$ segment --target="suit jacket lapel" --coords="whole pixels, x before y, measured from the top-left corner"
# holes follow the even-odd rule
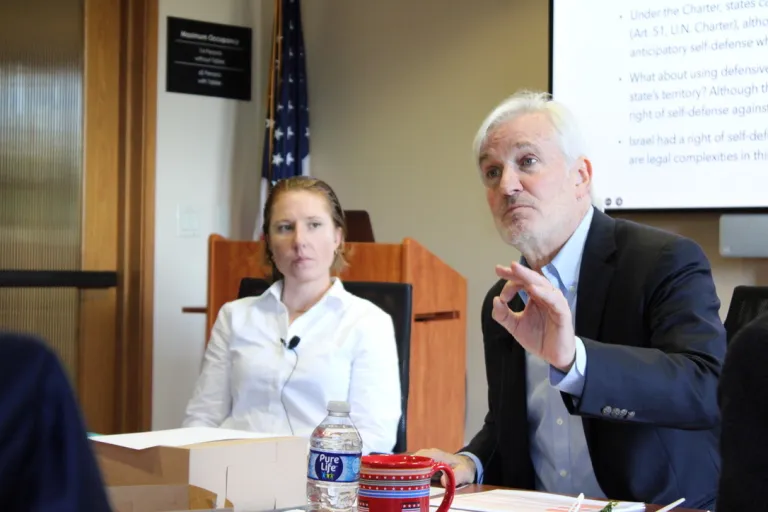
[[[615,220],[600,211],[595,210],[583,252],[579,277],[577,297],[575,330],[577,336],[598,340],[608,289],[615,269],[610,259],[616,250],[615,229]]]
[[[522,410],[526,412],[523,417],[527,416],[527,397],[526,374],[526,364],[525,351],[518,343],[501,325],[499,328],[503,332],[502,336],[509,341],[503,344],[507,347],[500,355],[504,360],[502,365],[504,369],[503,382],[502,386],[505,391],[507,399],[513,401],[514,407],[507,409],[517,414]],[[518,294],[507,304],[513,312],[517,312],[522,311],[524,307],[523,301]]]
[[[522,400],[523,404],[527,403],[526,377],[525,350],[521,347],[513,337],[509,335],[511,339],[508,347],[510,351],[507,362],[511,371],[507,371],[505,378],[512,379],[508,382],[505,382],[506,389],[515,389],[515,400]],[[520,312],[525,308],[523,300],[518,294],[507,304],[513,312]]]
[[[530,445],[528,425],[526,363],[526,352],[510,334],[506,333],[508,350],[503,352],[503,385],[504,400],[503,409],[501,413],[504,417],[502,429],[509,440],[502,445],[502,458],[507,466],[506,471],[508,475],[515,475],[507,484],[524,488],[533,488],[535,481],[531,457],[523,458],[530,453]],[[516,295],[508,304],[513,311],[518,312],[524,310],[524,302],[520,296]]]

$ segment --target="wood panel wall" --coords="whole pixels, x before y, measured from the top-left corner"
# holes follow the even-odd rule
[[[119,172],[120,68],[120,46],[121,20],[120,4],[111,0],[85,0],[84,119],[84,174],[82,262],[83,270],[116,271],[118,239],[117,227],[119,186],[118,181]],[[113,289],[100,290],[85,290],[81,292],[78,362],[78,385],[79,397],[89,430],[110,433],[116,430],[116,386],[115,377],[117,338],[117,291]]]
[[[108,290],[88,290],[81,293],[78,379],[79,399],[90,430],[105,433],[148,430],[151,426],[152,329],[155,129],[156,121],[158,0],[85,0],[84,155],[83,270],[118,270],[118,288]]]

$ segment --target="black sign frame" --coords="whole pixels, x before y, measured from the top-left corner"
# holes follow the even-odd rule
[[[167,46],[166,91],[180,93],[247,101],[251,101],[252,67],[252,28],[168,16],[167,21]]]

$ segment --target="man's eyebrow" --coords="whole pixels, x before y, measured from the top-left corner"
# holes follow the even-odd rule
[[[515,148],[516,149],[531,149],[536,150],[539,148],[534,143],[526,141],[520,141],[511,146]]]
[[[510,149],[521,150],[531,150],[538,151],[538,146],[531,142],[525,141],[520,141],[509,145],[506,147]],[[481,165],[485,160],[491,159],[491,155],[487,152],[484,152],[480,154],[478,161]]]

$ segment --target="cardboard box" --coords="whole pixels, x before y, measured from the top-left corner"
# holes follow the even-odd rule
[[[177,429],[173,431],[115,436],[101,436],[91,439],[107,487],[163,486],[170,488],[160,492],[170,493],[183,491],[171,486],[193,486],[216,495],[216,508],[223,508],[228,500],[237,508],[264,510],[304,506],[306,502],[306,472],[308,439],[298,437],[258,437],[241,439],[233,439],[239,434],[221,430],[222,440],[179,445],[201,437],[189,435],[189,429]],[[113,490],[116,496],[135,496],[135,490]],[[206,429],[216,431],[204,439],[216,438],[219,429]]]
[[[216,508],[217,495],[213,493],[195,486],[187,485],[148,485],[146,486],[126,486],[108,487],[108,492],[113,512],[166,512],[188,510],[210,510]],[[228,501],[224,504],[228,509],[233,507],[232,503]]]

